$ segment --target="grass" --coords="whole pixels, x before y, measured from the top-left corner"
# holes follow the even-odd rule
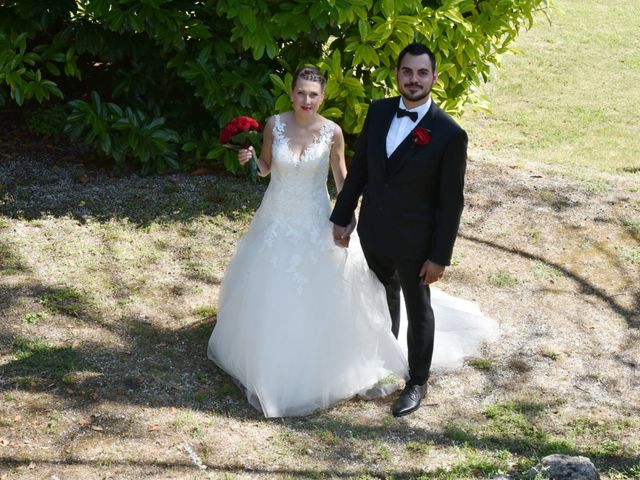
[[[75,289],[65,287],[53,293],[44,295],[40,300],[40,302],[49,313],[63,313],[68,315],[77,316],[83,308],[83,294]]]
[[[548,407],[542,403],[526,401],[513,400],[507,402],[490,405],[484,411],[486,421],[467,425],[462,428],[458,425],[450,425],[449,436],[454,436],[458,441],[470,446],[480,447],[485,446],[499,447],[499,451],[508,452],[512,454],[526,452],[530,455],[536,455],[543,456],[555,453],[571,454],[576,451],[576,443],[570,439],[561,437],[547,430],[544,425]]]
[[[622,220],[622,224],[626,227],[627,227],[629,231],[635,234],[640,234],[640,218],[634,218],[636,219],[629,218],[625,218]]]
[[[503,288],[504,287],[512,287],[517,285],[523,281],[518,277],[505,270],[500,270],[489,275],[488,279],[491,284],[497,287]]]
[[[540,242],[541,236],[541,232],[539,229],[530,227],[525,229],[524,233],[527,238],[534,244],[538,244]]]
[[[474,449],[466,447],[463,451],[464,459],[458,462],[453,466],[446,469],[440,468],[430,475],[418,475],[416,479],[427,479],[436,478],[446,480],[454,480],[464,478],[490,478],[507,472],[509,468],[508,458],[500,458],[501,454],[500,452],[496,455],[481,453]]]
[[[406,444],[405,447],[408,452],[413,455],[413,454],[426,455],[433,446],[433,444],[429,442],[419,441],[414,441]]]
[[[50,315],[46,312],[27,312],[24,317],[24,321],[29,324],[34,324],[39,322],[44,319],[45,319]]]
[[[612,4],[603,0],[584,2],[580,0],[562,0],[555,3],[558,8],[550,25],[542,19],[532,30],[521,35],[515,43],[521,54],[505,56],[494,80],[487,85],[487,93],[491,103],[491,113],[480,112],[465,114],[463,121],[473,146],[482,150],[490,150],[493,155],[512,163],[531,163],[553,165],[575,174],[588,169],[634,175],[640,170],[640,137],[635,132],[640,116],[635,106],[640,103],[640,55],[635,32],[640,31],[640,16],[636,0],[622,0]],[[597,191],[607,187],[596,180],[588,187]]]
[[[196,308],[193,312],[193,314],[198,316],[202,318],[212,318],[216,317],[217,313],[217,308],[214,304],[210,306],[203,306]]]
[[[15,253],[14,249],[7,245],[0,242],[0,275],[10,275],[21,272],[26,270],[23,262]]]
[[[552,350],[546,349],[544,349],[541,353],[542,356],[551,360],[555,361],[559,359],[560,358],[560,354]]]
[[[42,375],[51,376],[57,379],[62,380],[66,373],[74,368],[78,359],[77,353],[71,348],[52,345],[43,339],[38,337],[29,337],[19,336],[13,340],[13,355],[20,369],[33,372],[33,375]],[[31,382],[35,377],[30,376],[22,378],[29,378]]]
[[[489,370],[493,367],[494,363],[491,359],[485,358],[473,358],[475,359],[471,359],[467,360],[467,364],[479,370]]]
[[[563,273],[556,268],[542,261],[538,260],[535,261],[531,270],[530,275],[535,279],[541,280],[546,280],[559,278],[563,276]]]
[[[628,246],[620,245],[616,246],[616,250],[620,259],[624,262],[627,262],[636,265],[640,264],[640,246]]]
[[[600,178],[590,178],[588,179],[582,179],[581,184],[582,188],[591,196],[603,194],[611,190],[611,186],[610,182],[604,179]]]

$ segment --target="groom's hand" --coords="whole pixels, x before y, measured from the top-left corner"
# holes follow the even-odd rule
[[[443,275],[446,267],[431,261],[427,260],[423,264],[421,269],[419,275],[422,279],[423,285],[428,285],[434,283],[440,279]]]
[[[334,243],[339,246],[346,248],[349,246],[350,238],[351,234],[355,228],[355,221],[353,221],[345,227],[333,223],[333,235]]]

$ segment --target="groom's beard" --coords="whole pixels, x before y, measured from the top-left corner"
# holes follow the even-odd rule
[[[408,100],[412,102],[420,101],[425,98],[429,95],[431,91],[431,87],[427,88],[421,85],[415,84],[408,84],[403,86],[400,90],[401,95]],[[415,92],[416,93],[412,93],[407,89],[414,86],[421,89]]]

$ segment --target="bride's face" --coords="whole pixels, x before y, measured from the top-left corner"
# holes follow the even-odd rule
[[[298,78],[292,90],[291,95],[294,112],[304,113],[302,114],[316,113],[324,97],[321,84],[317,82]]]

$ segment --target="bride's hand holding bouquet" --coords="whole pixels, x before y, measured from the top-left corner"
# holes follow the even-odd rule
[[[240,116],[232,119],[222,130],[219,137],[220,142],[223,147],[238,150],[238,160],[241,165],[249,164],[250,174],[254,179],[259,172],[258,157],[255,150],[262,142],[262,137],[261,126],[255,119],[245,116]]]
[[[244,165],[248,162],[256,162],[256,158],[257,158],[255,150],[253,146],[249,146],[248,148],[240,148],[238,152],[238,158],[240,165]],[[250,167],[251,169],[251,164]]]

